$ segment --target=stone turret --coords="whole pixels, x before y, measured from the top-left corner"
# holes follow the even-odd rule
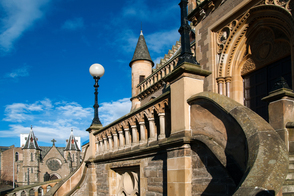
[[[29,184],[34,183],[39,181],[39,169],[40,157],[41,149],[38,144],[37,142],[37,138],[35,136],[33,130],[31,125],[31,129],[29,134],[27,138],[26,137],[26,142],[22,150],[23,150],[23,172],[22,170],[23,175],[23,179],[18,180],[21,181],[25,182],[25,184]]]
[[[73,134],[73,130],[71,130],[71,133],[69,139],[67,140],[67,144],[64,150],[64,158],[68,161],[69,165],[72,170],[74,169],[79,165],[80,161],[80,150],[78,146],[77,142],[74,135]]]
[[[132,98],[131,96],[132,106],[131,111],[132,111],[140,107],[140,102],[137,96],[139,92],[138,93],[137,85],[143,81],[152,73],[152,68],[154,64],[150,56],[142,31],[141,31],[137,44],[133,57],[129,65],[132,69]]]

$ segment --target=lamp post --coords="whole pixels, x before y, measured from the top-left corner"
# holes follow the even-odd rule
[[[181,35],[181,53],[179,57],[178,64],[176,65],[179,65],[185,62],[199,65],[199,64],[196,60],[191,51],[190,44],[190,39],[189,34],[191,30],[191,28],[189,24],[188,25],[187,12],[187,7],[188,1],[186,0],[181,0],[179,4],[179,5],[181,9],[181,26],[178,31]]]
[[[95,63],[96,64],[92,64],[89,69],[90,74],[92,75],[95,81],[94,88],[95,86],[95,103],[93,107],[94,107],[94,117],[91,125],[96,124],[101,124],[101,123],[98,116],[98,107],[99,109],[98,100],[98,92],[97,90],[99,86],[98,84],[98,80],[103,76],[105,71],[103,66],[99,64]]]

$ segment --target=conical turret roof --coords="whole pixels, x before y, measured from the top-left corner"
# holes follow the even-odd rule
[[[32,125],[31,128],[31,129],[27,139],[26,138],[26,142],[23,148],[24,149],[33,149],[40,150],[42,149],[38,146],[37,139],[34,135],[34,133],[32,129]]]
[[[73,134],[73,130],[71,130],[71,133],[68,141],[67,142],[66,148],[63,150],[67,151],[71,150],[80,151],[79,147],[78,147],[77,143]]]
[[[141,31],[137,44],[133,57],[129,65],[131,68],[131,66],[134,61],[141,60],[146,60],[151,62],[153,67],[154,64],[150,56],[147,45],[146,44],[145,39],[143,35],[142,31]]]

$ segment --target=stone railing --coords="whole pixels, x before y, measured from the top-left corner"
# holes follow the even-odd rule
[[[164,78],[172,72],[176,66],[178,62],[178,57],[180,53],[180,43],[181,42],[177,41],[176,45],[173,46],[171,50],[169,50],[168,54],[166,54],[164,58],[160,60],[160,63],[156,65],[156,69],[154,69],[152,74],[145,79],[145,80],[138,84],[137,88],[139,89],[139,94],[138,96],[142,99],[143,99],[152,93],[163,87],[163,78]],[[195,57],[195,42],[191,42],[191,51]]]
[[[108,125],[96,132],[93,133],[96,139],[96,156],[110,153],[114,153],[135,148],[139,148],[142,146],[147,146],[156,141],[164,139],[169,136],[170,122],[170,113],[168,109],[170,92],[166,92],[158,98],[153,100],[139,109],[132,112],[128,114]]]
[[[54,180],[43,182],[36,183],[29,185],[22,186],[18,187],[11,191],[12,192],[7,193],[7,196],[12,196],[29,195],[43,195],[52,189],[55,185],[61,181],[61,179],[58,179]]]

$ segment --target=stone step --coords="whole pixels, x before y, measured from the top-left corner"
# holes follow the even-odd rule
[[[294,185],[292,184],[293,185],[289,185],[283,186],[282,191],[284,193],[293,193],[294,195]]]
[[[294,196],[294,193],[283,193],[283,196]]]
[[[294,179],[287,179],[289,180],[285,180],[283,184],[284,185],[294,185]]]
[[[286,180],[293,179],[294,181],[294,173],[291,172],[287,174]]]

